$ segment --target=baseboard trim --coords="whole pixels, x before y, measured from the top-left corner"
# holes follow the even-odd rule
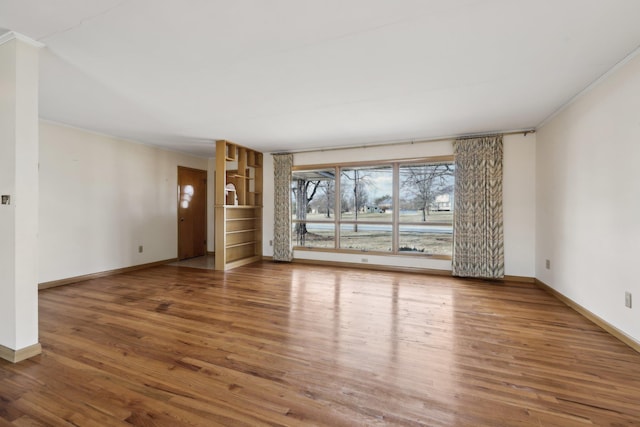
[[[8,361],[12,363],[17,363],[35,356],[41,354],[42,350],[40,342],[35,344],[18,350],[14,350],[1,345],[0,346],[0,358]]]
[[[535,283],[535,278],[526,276],[505,275],[502,281],[507,282],[529,283],[531,284]]]
[[[177,261],[177,257],[165,260],[159,261],[127,267],[94,273],[57,280],[47,282],[39,283],[37,288],[40,290],[71,284],[87,280],[119,274],[148,268],[171,263]]]
[[[538,287],[546,291],[571,308],[613,336],[636,351],[640,353],[640,343],[633,338],[592,312],[566,296],[540,280],[536,278],[535,283]]]

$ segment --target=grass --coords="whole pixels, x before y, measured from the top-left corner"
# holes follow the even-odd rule
[[[360,225],[357,232],[353,231],[352,224],[343,225],[341,229],[341,249],[349,249],[388,252],[392,252],[392,235],[391,230],[392,212],[384,213],[358,213],[358,221],[380,222],[389,224],[389,231],[367,229],[366,225]],[[417,232],[401,232],[399,236],[400,253],[413,253],[435,255],[451,255],[452,243],[452,234]],[[308,232],[305,236],[304,244],[296,241],[296,235],[292,236],[294,243],[302,246],[314,248],[334,248],[335,237],[333,228],[329,230],[315,227],[313,223],[307,223]],[[451,224],[453,214],[449,212],[434,212],[426,218],[429,224]],[[419,210],[401,215],[401,222],[422,224],[422,214]],[[321,221],[334,220],[326,218],[325,214],[312,214],[307,214],[307,221]],[[342,221],[353,221],[356,216],[352,213],[343,213],[341,217]]]

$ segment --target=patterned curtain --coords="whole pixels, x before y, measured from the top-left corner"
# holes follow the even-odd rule
[[[274,200],[275,204],[274,209],[274,249],[273,260],[289,262],[293,259],[293,254],[291,242],[291,183],[293,159],[293,154],[274,154]]]
[[[504,278],[504,249],[503,226],[502,186],[503,174],[503,146],[502,135],[498,136],[468,139],[461,139],[454,141],[455,166],[455,196],[452,275],[466,277],[489,278]]]

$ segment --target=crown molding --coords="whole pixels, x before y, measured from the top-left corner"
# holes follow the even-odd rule
[[[12,31],[10,31],[0,35],[0,46],[10,41],[15,40],[19,41],[37,48],[41,48],[45,47],[45,44],[35,40],[20,33]]]

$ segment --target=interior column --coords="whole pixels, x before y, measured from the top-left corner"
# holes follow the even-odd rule
[[[15,363],[41,353],[41,348],[38,339],[38,279],[37,260],[38,248],[37,241],[38,219],[38,151],[39,147],[38,128],[38,51],[42,44],[15,32],[9,32],[0,36],[0,256],[0,357]]]

